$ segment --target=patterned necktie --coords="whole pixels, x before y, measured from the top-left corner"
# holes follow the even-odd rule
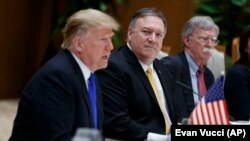
[[[90,107],[91,105],[91,111],[93,119],[93,122],[94,128],[97,128],[97,114],[96,99],[96,88],[95,84],[94,75],[92,72],[88,80],[89,97]]]
[[[164,110],[164,106],[160,100],[160,98],[157,88],[157,86],[154,80],[152,70],[150,66],[146,71],[147,76],[154,91],[156,98],[158,102],[158,104],[161,110],[164,117],[165,125],[166,129],[165,130],[168,135],[170,132],[170,124],[169,120],[170,120],[168,115],[167,114],[166,110]]]
[[[198,72],[197,70],[198,78],[198,88],[200,96],[202,97],[206,94],[207,90],[205,83],[204,76],[204,71],[203,67],[199,67]]]

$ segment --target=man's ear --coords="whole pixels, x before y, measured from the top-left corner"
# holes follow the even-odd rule
[[[184,46],[188,48],[190,48],[190,39],[189,38],[185,38],[183,42],[184,42]]]
[[[130,39],[131,37],[131,33],[132,35],[133,31],[131,28],[128,28],[127,36],[128,40],[132,40]]]
[[[81,51],[82,50],[83,44],[80,38],[78,37],[74,37],[72,40],[73,48],[77,51]]]

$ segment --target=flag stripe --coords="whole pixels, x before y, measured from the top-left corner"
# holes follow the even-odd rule
[[[203,118],[201,106],[199,106],[197,111],[198,117],[198,124],[203,124]],[[203,101],[201,104],[202,106]]]
[[[215,121],[213,109],[211,103],[209,103],[207,104],[209,111],[210,118],[211,120],[211,124],[214,125],[216,124]]]
[[[207,122],[208,125],[211,124],[211,117],[210,117],[208,105],[206,106],[206,110],[208,118],[208,124]]]
[[[217,124],[221,123],[220,116],[218,108],[218,104],[217,106],[218,102],[219,101],[215,102],[212,103],[214,112],[215,114],[216,124]]]
[[[205,104],[204,102],[201,106],[202,108],[202,112],[204,119],[204,123],[205,125],[209,124],[208,116],[207,109]]]

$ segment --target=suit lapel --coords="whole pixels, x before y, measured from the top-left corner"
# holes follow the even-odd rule
[[[77,83],[76,83],[78,90],[79,91],[82,98],[85,104],[86,102],[88,110],[88,111],[90,116],[92,115],[91,113],[90,115],[91,111],[88,95],[88,92],[84,77],[79,66],[76,61],[73,57],[71,53],[67,50],[64,50],[64,51],[66,55],[70,61],[74,70],[75,78]],[[92,117],[91,118],[92,120]]]
[[[181,77],[182,80],[180,81],[183,82],[185,84],[187,84],[191,89],[192,87],[191,77],[190,75],[189,66],[184,52],[182,52],[179,56],[183,64],[182,65]],[[194,106],[195,108],[193,93],[190,91],[186,89],[185,88],[183,92],[185,100],[187,104],[189,112],[193,111]]]
[[[167,78],[166,78],[165,74],[161,72],[162,69],[158,61],[155,60],[154,63],[154,68],[157,74],[163,89],[165,95],[165,99],[167,102],[168,104],[167,96],[168,98],[167,92],[168,94],[168,90],[165,88],[168,88],[169,84],[168,83],[170,82],[166,81],[163,81],[169,79]]]
[[[205,84],[207,89],[209,89],[209,88],[214,82],[214,77],[211,71],[205,66],[204,67],[204,71],[205,69],[204,74]]]
[[[126,46],[124,46],[122,47],[124,54],[124,56],[128,63],[128,64],[132,67],[130,68],[135,70],[133,71],[138,77],[141,81],[145,87],[145,88],[148,92],[148,93],[155,101],[156,103],[157,101],[157,100],[155,96],[154,92],[148,79],[145,73],[138,60],[131,50]]]
[[[171,117],[172,117],[174,112],[169,110],[173,109],[172,96],[170,93],[170,88],[172,88],[172,84],[171,84],[170,80],[171,80],[167,75],[168,72],[163,69],[165,68],[162,68],[162,66],[159,61],[160,60],[155,60],[154,63],[154,69],[155,69],[163,89],[165,100],[167,105],[166,106],[168,113]],[[169,81],[165,81],[168,80],[169,80]],[[172,119],[174,118],[170,118]]]

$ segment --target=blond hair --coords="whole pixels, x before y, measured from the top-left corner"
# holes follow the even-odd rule
[[[119,29],[119,25],[117,21],[114,18],[107,14],[97,10],[89,8],[90,9],[82,10],[81,10],[75,13],[71,16],[69,17],[65,26],[62,31],[62,32],[64,39],[62,46],[62,48],[65,48],[70,49],[71,47],[71,40],[74,36],[86,33],[87,29],[91,27],[91,28],[100,27],[105,27],[113,29],[115,31],[117,31]]]

